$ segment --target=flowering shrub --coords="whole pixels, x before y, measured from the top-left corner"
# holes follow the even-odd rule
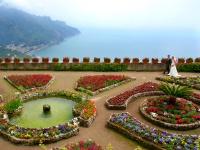
[[[85,140],[82,140],[77,143],[70,143],[64,146],[65,149],[68,150],[104,150],[101,148],[103,147],[98,145],[94,142],[96,141],[93,141],[89,139],[90,140],[83,141]],[[63,150],[63,148],[52,148],[52,150]]]
[[[91,117],[96,113],[96,106],[94,105],[94,101],[89,100],[85,100],[80,103],[77,103],[75,106],[76,112],[77,110],[79,114],[80,112],[80,117],[81,117],[85,120],[87,120]]]
[[[134,63],[139,63],[139,58],[135,57],[132,59],[133,64]]]
[[[163,63],[165,63],[167,59],[168,58],[162,58],[161,61]]]
[[[6,62],[10,63],[12,60],[12,58],[10,57],[6,57],[4,58],[5,62]]]
[[[41,87],[47,85],[49,82],[53,77],[51,75],[45,74],[47,75],[43,74],[35,74],[31,75],[10,75],[5,78],[7,79],[13,84],[17,87],[23,89],[23,90],[32,88]]]
[[[125,80],[130,79],[130,77],[122,75],[97,75],[93,76],[84,76],[78,79],[77,84],[77,88],[76,88],[77,90],[80,86],[81,87],[88,90],[93,91],[95,91],[102,88],[112,85]]]
[[[152,63],[158,63],[158,58],[152,58]]]
[[[109,63],[110,63],[111,59],[107,57],[104,57],[104,62]]]
[[[74,62],[79,62],[79,58],[73,57],[72,60]]]
[[[174,133],[170,133],[165,131],[149,127],[146,125],[142,123],[128,113],[121,113],[117,114],[112,114],[109,119],[107,123],[108,127],[112,128],[121,133],[126,135],[127,136],[132,139],[136,139],[137,141],[146,142],[144,143],[148,148],[149,149],[166,149],[170,150],[171,149],[180,150],[187,149],[198,150],[200,138],[196,135],[178,135]]]
[[[180,99],[176,99],[176,100],[175,104],[173,104],[169,103],[169,97],[165,96],[161,96],[157,97],[152,97],[147,99],[145,105],[143,105],[145,111],[150,115],[154,114],[155,119],[165,122],[171,123],[174,124],[188,124],[200,120],[200,112],[197,111],[199,110],[198,106],[192,103],[190,103],[186,100],[182,98]]]
[[[90,61],[90,57],[83,57],[83,62],[89,62]]]
[[[200,57],[196,57],[198,58],[195,58],[195,62],[200,62]]]
[[[116,57],[115,59],[114,57],[114,62],[116,63],[120,63],[121,62],[121,58]]]
[[[59,62],[59,58],[55,57],[53,59],[52,57],[52,62]]]
[[[32,60],[32,62],[39,62],[39,58],[37,57],[33,57]]]
[[[49,57],[42,57],[42,62],[46,62],[44,63],[49,62]]]
[[[23,60],[23,62],[30,62],[30,58],[28,57],[24,57]]]
[[[18,57],[14,57],[14,60],[12,61],[16,62],[20,62],[20,58]]]

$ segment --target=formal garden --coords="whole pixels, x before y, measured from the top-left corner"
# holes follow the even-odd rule
[[[6,140],[14,144],[29,145],[29,146],[38,145],[45,150],[47,144],[53,143],[79,135],[83,127],[89,130],[95,120],[101,112],[97,111],[95,101],[91,100],[93,96],[103,94],[128,83],[137,81],[137,78],[121,74],[119,76],[112,73],[108,75],[104,74],[94,75],[85,75],[78,78],[74,84],[74,90],[50,89],[57,81],[56,77],[50,74],[11,74],[3,77],[5,81],[16,89],[15,97],[9,100],[5,100],[1,95],[0,116],[0,135]],[[187,131],[200,128],[200,93],[194,90],[200,86],[199,76],[174,78],[165,76],[155,78],[161,82],[146,81],[123,92],[117,94],[105,100],[104,107],[108,110],[116,111],[116,113],[111,113],[104,125],[110,130],[117,132],[141,145],[135,149],[143,149],[142,147],[150,149],[185,150],[187,149],[196,150],[200,149],[200,140],[199,133],[193,134],[177,134],[173,132],[166,131],[165,128],[169,128],[173,130],[182,131]],[[63,149],[72,150],[78,149],[99,150],[107,149],[112,150],[114,146],[107,140],[107,147],[102,147],[101,143],[97,143],[92,139],[78,141],[75,143],[67,143],[61,147],[52,148],[52,150],[59,150]],[[23,112],[31,112],[28,117],[33,122],[34,117],[32,112],[39,111],[35,122],[40,119],[44,120],[51,118],[55,115],[55,108],[60,109],[59,115],[66,111],[69,117],[65,120],[57,120],[50,125],[39,125],[31,123],[27,126],[27,118],[20,125],[16,118],[24,117]],[[138,119],[132,114],[126,111],[129,104],[142,97],[148,97],[140,102],[140,106],[136,108],[145,120],[163,128],[159,129],[147,125]],[[27,105],[28,103],[35,104],[37,110],[32,110]],[[68,105],[68,107],[61,111],[61,105]],[[43,99],[46,102],[40,104]],[[13,117],[17,120],[13,122]],[[56,103],[51,103],[52,100]],[[18,120],[24,120],[22,118]],[[60,119],[60,117],[55,118]]]

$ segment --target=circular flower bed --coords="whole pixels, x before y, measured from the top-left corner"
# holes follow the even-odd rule
[[[200,110],[197,105],[193,103],[182,98],[176,98],[175,101],[171,101],[169,96],[159,96],[157,97],[153,97],[149,98],[142,103],[141,103],[140,107],[140,111],[143,116],[154,123],[159,124],[163,126],[168,127],[175,129],[183,130],[197,128],[200,126]]]
[[[77,135],[79,132],[79,115],[78,118],[75,118],[68,122],[56,126],[41,128],[26,128],[11,124],[7,118],[0,118],[0,135],[14,143],[17,144],[31,145],[38,144],[42,141],[44,143],[50,143]],[[55,90],[57,91],[43,91],[32,93],[22,95],[18,98],[23,102],[43,97],[65,97],[66,99],[70,99],[77,102],[81,102],[83,97],[79,94],[74,92],[59,90]],[[83,110],[79,109],[80,114],[83,115],[87,116],[85,121],[84,119],[85,118],[80,116],[85,122],[90,121],[89,125],[91,124],[94,119],[96,116],[96,107],[92,101],[90,101],[89,105],[83,105],[85,106],[80,108]],[[94,111],[93,112],[89,111],[91,109],[86,109],[87,106],[91,108],[92,107]],[[85,115],[89,113],[89,116]],[[90,118],[92,118],[92,121],[91,120]]]

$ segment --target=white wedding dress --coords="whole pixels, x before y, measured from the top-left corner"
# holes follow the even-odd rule
[[[176,77],[182,76],[178,74],[175,63],[174,61],[176,60],[172,60],[172,62],[169,74],[167,75],[171,76]]]

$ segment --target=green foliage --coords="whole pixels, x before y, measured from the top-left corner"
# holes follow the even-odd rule
[[[70,70],[75,71],[98,71],[102,72],[111,71],[125,71],[127,69],[128,65],[123,63],[80,63],[78,64],[72,64]]]
[[[171,96],[180,97],[185,97],[189,96],[192,92],[192,91],[189,87],[172,84],[171,86],[169,83],[163,83],[161,82],[158,86],[157,88],[160,90],[161,90],[165,93]]]
[[[12,57],[16,56],[20,58],[22,61],[25,56],[26,56],[30,57],[28,55],[16,50],[11,50],[6,48],[2,46],[2,48],[0,45],[0,56],[2,59],[6,56],[8,56],[8,53],[10,57]]]
[[[177,70],[180,72],[200,72],[200,63],[184,63],[180,64],[177,64]]]
[[[128,65],[123,63],[72,63],[70,67],[68,64],[56,63],[54,63],[53,65],[54,71],[69,71],[67,70],[74,71],[97,71],[101,72],[112,71],[118,72],[119,71],[125,71],[127,69]]]
[[[53,66],[54,71],[65,71],[69,70],[68,64],[54,63]]]
[[[22,105],[21,101],[17,98],[18,99],[11,100],[11,101],[4,104],[4,107],[5,111],[10,112],[14,111],[15,110],[20,106],[22,106]]]

